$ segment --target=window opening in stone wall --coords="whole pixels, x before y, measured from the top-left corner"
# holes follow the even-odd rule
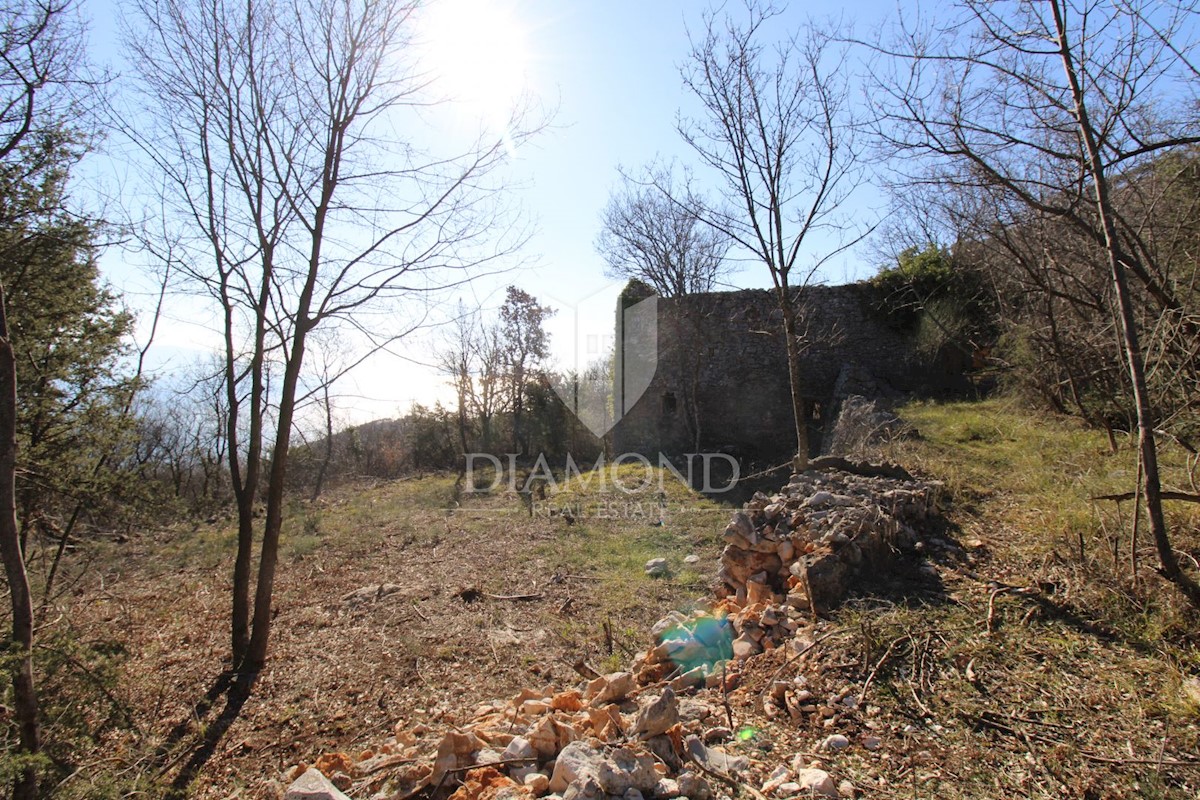
[[[665,392],[662,397],[662,414],[673,414],[676,412],[678,403],[675,394],[672,392]]]

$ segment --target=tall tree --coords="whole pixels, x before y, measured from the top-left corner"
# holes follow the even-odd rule
[[[505,381],[508,397],[508,407],[512,413],[513,447],[518,454],[527,454],[528,441],[524,427],[524,401],[527,382],[536,368],[549,356],[549,336],[543,325],[554,313],[552,308],[540,305],[534,296],[510,284],[506,289],[506,298],[500,309],[497,332],[501,358],[506,371]]]
[[[78,77],[81,39],[71,0],[7,3],[0,12],[0,164],[7,169],[37,171],[39,164],[22,164],[25,143],[42,132],[56,130],[70,114],[70,97],[61,90]],[[26,761],[14,780],[12,795],[17,800],[36,797],[38,789],[36,760],[40,747],[37,697],[33,674],[34,621],[32,600],[18,528],[15,483],[17,456],[18,399],[16,356],[11,335],[4,287],[0,283],[0,552],[9,588],[12,617],[14,715],[19,731],[18,754]]]
[[[770,21],[781,13],[775,6],[746,0],[744,17],[707,15],[703,35],[693,42],[683,73],[685,88],[701,103],[701,117],[680,119],[678,133],[719,180],[728,210],[707,209],[703,220],[753,256],[768,270],[780,312],[788,364],[796,440],[795,468],[804,469],[809,457],[806,405],[800,372],[801,334],[796,323],[803,289],[826,261],[861,239],[867,231],[856,231],[840,213],[842,204],[861,181],[860,153],[849,111],[849,89],[841,52],[830,37],[813,28],[802,38],[796,35],[776,43],[766,41]],[[808,262],[805,247],[821,236],[833,237],[821,243],[824,251]]]
[[[622,172],[620,185],[611,195],[601,217],[601,230],[596,239],[595,249],[604,259],[612,277],[641,280],[651,286],[663,297],[673,297],[713,291],[719,278],[729,269],[725,257],[731,243],[727,234],[703,222],[705,202],[691,191],[690,183],[678,184],[669,168],[648,167],[646,180],[637,180]]]
[[[267,657],[289,446],[309,335],[319,326],[346,325],[368,350],[385,346],[406,331],[388,327],[377,312],[405,300],[419,317],[419,295],[468,278],[475,267],[515,244],[494,202],[494,171],[529,133],[516,114],[505,131],[484,130],[456,151],[434,134],[397,140],[407,124],[421,125],[420,109],[430,103],[426,76],[412,60],[411,35],[418,3],[381,0],[139,0],[126,42],[135,59],[146,114],[139,130],[128,130],[166,184],[166,201],[178,239],[179,267],[193,288],[215,301],[224,340],[228,454],[240,522],[232,602],[232,647],[234,668],[253,673]],[[257,494],[265,470],[266,490],[258,573],[252,611],[249,592]],[[268,394],[266,384],[272,360],[280,366],[280,383]],[[428,153],[425,145],[438,140],[446,148]]]
[[[1142,489],[1163,575],[1200,606],[1200,585],[1181,569],[1165,528],[1154,431],[1159,419],[1150,402],[1134,294],[1135,289],[1156,304],[1159,315],[1180,316],[1184,310],[1179,287],[1131,218],[1122,215],[1114,196],[1123,178],[1153,159],[1200,142],[1198,121],[1197,2],[1106,2],[1095,0],[1052,0],[1042,3],[965,1],[935,25],[911,23],[896,42],[876,46],[890,57],[891,70],[875,71],[881,79],[871,96],[877,99],[881,134],[898,157],[925,156],[920,172],[902,173],[909,182],[941,181],[1003,198],[1003,202],[1059,219],[1096,245],[1112,290],[1117,329],[1134,402]]]

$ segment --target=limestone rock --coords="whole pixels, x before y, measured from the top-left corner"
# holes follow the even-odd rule
[[[669,687],[664,689],[660,697],[640,709],[634,727],[634,732],[639,738],[646,739],[662,734],[680,721],[678,706],[675,692]]]
[[[445,773],[451,770],[463,768],[474,764],[473,754],[481,748],[482,744],[473,733],[463,733],[452,731],[447,733],[439,744],[433,768],[432,781],[437,784]]]
[[[549,785],[550,781],[549,777],[540,772],[533,772],[524,776],[523,783],[534,795],[539,796],[546,794],[549,790]]]
[[[349,798],[327,779],[323,773],[314,767],[308,769],[302,774],[288,787],[284,796],[285,800],[349,800]]]
[[[562,793],[570,786],[589,776],[594,777],[599,765],[603,759],[602,754],[584,741],[576,741],[569,744],[558,753],[553,773],[550,778],[548,787],[551,792]]]
[[[543,716],[530,728],[525,737],[536,753],[539,759],[548,760],[552,758],[569,743],[577,738],[576,732],[573,727],[550,716]]]
[[[690,756],[695,760],[709,768],[733,777],[747,769],[750,763],[748,757],[744,756],[733,757],[718,748],[708,748],[696,735],[690,735],[685,741],[684,746]],[[691,798],[691,793],[683,792]]]
[[[837,788],[828,772],[820,769],[807,768],[797,770],[796,777],[796,782],[800,787],[801,791],[820,797],[833,798],[840,798]]]
[[[841,734],[834,734],[825,738],[819,745],[819,750],[832,751],[839,751],[847,749],[850,745],[849,739],[845,736]]]
[[[501,756],[501,760],[509,760],[524,759],[535,760],[537,757],[537,752],[528,739],[518,736],[512,739],[505,748]]]
[[[608,795],[623,795],[631,788],[646,792],[652,791],[659,779],[653,756],[644,750],[636,750],[630,747],[619,747],[614,749],[608,758],[602,760],[598,766],[596,776],[601,786]]]
[[[636,688],[637,684],[630,672],[618,672],[602,676],[590,682],[587,686],[584,697],[589,706],[597,707],[621,700]]]
[[[779,765],[768,776],[761,788],[762,794],[770,794],[775,793],[780,786],[787,781],[791,773],[790,769],[785,765]]]
[[[661,778],[654,789],[654,796],[663,800],[670,800],[681,795],[679,784],[676,780],[669,778]]]
[[[654,578],[666,576],[669,571],[669,566],[666,558],[655,558],[646,562],[644,569],[645,574],[650,577]]]
[[[676,778],[677,786],[681,796],[685,796],[691,800],[711,800],[713,793],[711,787],[704,778],[690,771],[683,771]]]

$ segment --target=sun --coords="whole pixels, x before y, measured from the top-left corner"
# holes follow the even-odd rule
[[[525,93],[530,54],[526,33],[520,24],[514,6],[504,0],[434,0],[422,9],[420,20],[423,41],[436,92],[491,125],[505,126],[512,111]]]

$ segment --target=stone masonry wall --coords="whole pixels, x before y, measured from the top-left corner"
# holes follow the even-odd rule
[[[612,432],[615,452],[674,453],[723,451],[744,459],[776,458],[794,446],[791,402],[781,320],[774,294],[765,289],[657,299],[657,369],[648,389],[634,402],[624,395],[619,374],[615,393],[627,410]],[[870,397],[939,393],[962,379],[949,363],[920,356],[911,333],[896,328],[878,308],[874,287],[862,283],[837,286],[815,286],[804,289],[798,322],[804,344],[801,361],[803,395],[811,412],[810,440],[815,451],[824,425],[832,422],[839,400],[853,393]],[[626,352],[640,340],[638,332],[626,330]]]

